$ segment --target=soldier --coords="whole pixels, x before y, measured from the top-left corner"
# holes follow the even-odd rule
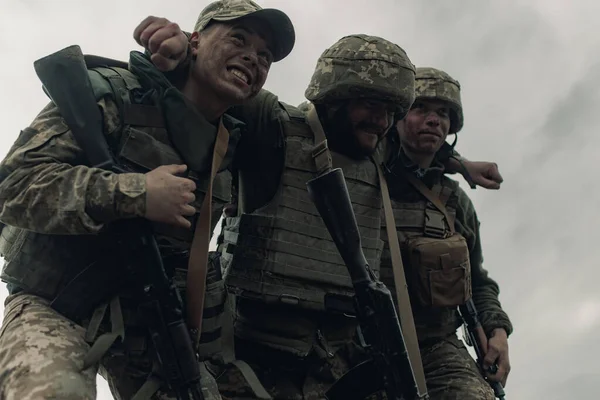
[[[123,254],[113,253],[119,221],[138,217],[151,221],[167,273],[178,286],[185,287],[186,268],[205,263],[207,259],[188,257],[191,242],[209,238],[217,218],[198,218],[212,212],[217,217],[230,199],[231,173],[227,170],[240,134],[240,123],[225,111],[255,96],[263,86],[272,63],[284,59],[294,46],[294,28],[286,14],[276,9],[263,9],[250,0],[214,1],[201,12],[190,41],[191,71],[177,91],[142,53],[132,52],[128,66],[102,59],[99,66],[88,65],[90,79],[102,117],[102,128],[111,150],[127,173],[118,174],[86,165],[86,157],[56,106],[51,102],[21,134],[0,165],[0,220],[6,225],[2,233],[1,252],[6,261],[1,278],[10,286],[0,336],[0,399],[94,399],[96,395],[96,374],[100,365],[116,399],[176,398],[172,390],[156,380],[162,377],[146,327],[152,323],[137,314],[142,281],[125,287],[116,297],[106,298],[102,285],[89,281],[90,298],[101,297],[103,304],[82,304],[88,297],[77,298],[60,308],[55,300],[69,298],[70,282],[82,271],[120,271]],[[205,372],[201,384],[206,399],[221,398],[210,375]],[[89,316],[71,318],[70,306],[90,309]],[[203,329],[217,329],[210,315],[205,315]],[[201,226],[206,221],[206,232],[190,230],[193,225]],[[213,162],[213,147],[225,160]],[[211,341],[203,335],[199,351]],[[117,274],[109,278],[116,282],[127,278]],[[203,290],[202,281],[189,292]],[[212,198],[202,201],[212,188]],[[206,303],[210,304],[210,287]]]
[[[413,101],[414,66],[401,48],[381,38],[365,35],[351,35],[341,39],[322,54],[306,94],[311,103],[306,112],[278,101],[276,96],[264,90],[251,102],[231,112],[247,124],[235,160],[238,173],[238,216],[226,218],[222,234],[222,263],[226,272],[226,284],[236,299],[235,343],[237,356],[250,364],[271,396],[280,399],[322,399],[325,391],[342,373],[362,359],[361,349],[352,342],[357,321],[347,315],[353,313],[349,277],[341,260],[331,256],[336,250],[309,199],[304,184],[328,164],[327,153],[331,154],[333,165],[343,168],[355,205],[367,256],[372,267],[377,270],[383,243],[380,239],[381,203],[376,167],[371,156],[392,125],[394,115],[401,120]],[[251,398],[251,389],[239,371],[218,371],[221,393],[228,398]],[[135,31],[140,43],[146,45],[154,32],[145,33],[142,25]],[[371,71],[362,76],[347,71]],[[259,152],[264,155],[259,159],[252,155]],[[146,19],[141,25],[157,22]],[[270,158],[265,149],[274,149]]]
[[[188,43],[189,33],[182,32],[177,24],[164,18],[149,16],[138,25],[134,32],[134,39],[152,55],[152,60],[159,69],[165,72],[174,83],[180,82],[186,74],[180,71],[187,71],[190,59],[188,49]],[[503,180],[496,163],[481,161],[471,161],[463,157],[447,144],[443,144],[443,151],[446,168],[445,172],[449,174],[461,173],[473,188],[476,185],[489,189],[499,189]],[[308,102],[302,102],[297,108],[303,112],[307,111]],[[251,113],[246,113],[253,118]]]
[[[472,202],[456,182],[444,175],[444,168],[437,155],[448,134],[458,134],[464,122],[459,83],[445,72],[432,68],[417,68],[415,88],[416,99],[406,117],[395,124],[400,139],[390,166],[389,187],[402,254],[429,392],[431,399],[495,399],[494,394],[455,332],[462,323],[457,309],[471,299],[479,311],[483,328],[489,339],[484,367],[488,367],[494,363],[498,364],[498,372],[488,378],[505,384],[510,369],[507,338],[512,331],[512,326],[498,299],[499,287],[482,266],[483,261],[478,218]],[[393,268],[389,253],[384,252],[381,262],[381,278],[392,291],[395,285]]]

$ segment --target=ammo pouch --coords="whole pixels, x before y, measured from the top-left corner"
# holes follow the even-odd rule
[[[421,306],[430,307],[454,307],[465,303],[472,296],[470,259],[469,250],[465,238],[454,230],[454,220],[449,214],[444,204],[436,194],[421,181],[417,179],[411,174],[404,172],[406,178],[430,203],[425,210],[425,224],[422,236],[411,237],[407,239],[406,244],[409,260],[412,267],[412,282],[408,286],[413,288],[413,295]]]
[[[409,238],[406,243],[410,264],[413,268],[409,287],[413,288],[413,295],[420,306],[429,307],[453,307],[463,304],[470,298],[472,293],[471,284],[471,268],[469,258],[469,252],[465,238],[458,233],[454,234],[446,238],[436,238],[421,236]]]

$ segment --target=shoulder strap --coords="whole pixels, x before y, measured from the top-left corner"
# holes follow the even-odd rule
[[[328,147],[326,136],[313,103],[309,104],[306,119],[314,135],[315,141],[315,146],[312,151],[312,156],[315,162],[317,170],[317,175],[320,175],[329,171],[332,169],[332,157]]]
[[[398,315],[411,366],[412,366],[419,395],[423,395],[427,393],[426,382],[411,304],[406,280],[396,228],[387,182],[379,162],[375,162],[378,172],[386,222],[386,228],[392,264],[395,287],[398,305]]]
[[[187,318],[188,326],[192,334],[192,340],[196,348],[199,342],[203,315],[208,263],[208,252],[211,232],[211,214],[213,181],[217,173],[228,148],[229,134],[221,119],[219,123],[218,132],[213,150],[211,172],[207,190],[202,204],[200,210],[195,229],[194,237],[191,245],[189,257],[186,288],[187,306]]]
[[[402,169],[402,173],[405,178],[428,200],[443,214],[449,227],[451,233],[454,234],[455,232],[453,220],[449,216],[446,208],[438,196],[435,195],[423,182],[419,180],[413,175]]]

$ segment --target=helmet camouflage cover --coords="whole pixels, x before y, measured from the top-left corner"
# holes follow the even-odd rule
[[[451,111],[450,116],[451,122],[450,133],[457,133],[462,129],[464,121],[461,99],[459,82],[443,71],[434,68],[426,67],[420,67],[416,69],[415,95],[416,99],[435,99],[442,100],[450,104]]]
[[[316,68],[304,96],[315,104],[329,103],[344,100],[362,98],[374,98],[392,102],[397,105],[397,114],[404,116],[409,109],[414,100],[415,68],[404,50],[397,45],[380,37],[361,34],[354,34],[342,38],[323,52],[317,62]]]

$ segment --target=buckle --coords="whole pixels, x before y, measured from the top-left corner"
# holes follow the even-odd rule
[[[320,175],[332,169],[332,158],[328,148],[327,139],[315,145],[311,153],[311,155],[315,163],[317,174]]]
[[[425,221],[424,232],[425,236],[436,238],[446,238],[448,235],[447,223],[443,214],[436,210],[426,208],[425,213]]]
[[[328,150],[327,140],[325,140],[315,145],[311,153],[311,154],[313,158],[317,158],[319,156],[324,152]]]

